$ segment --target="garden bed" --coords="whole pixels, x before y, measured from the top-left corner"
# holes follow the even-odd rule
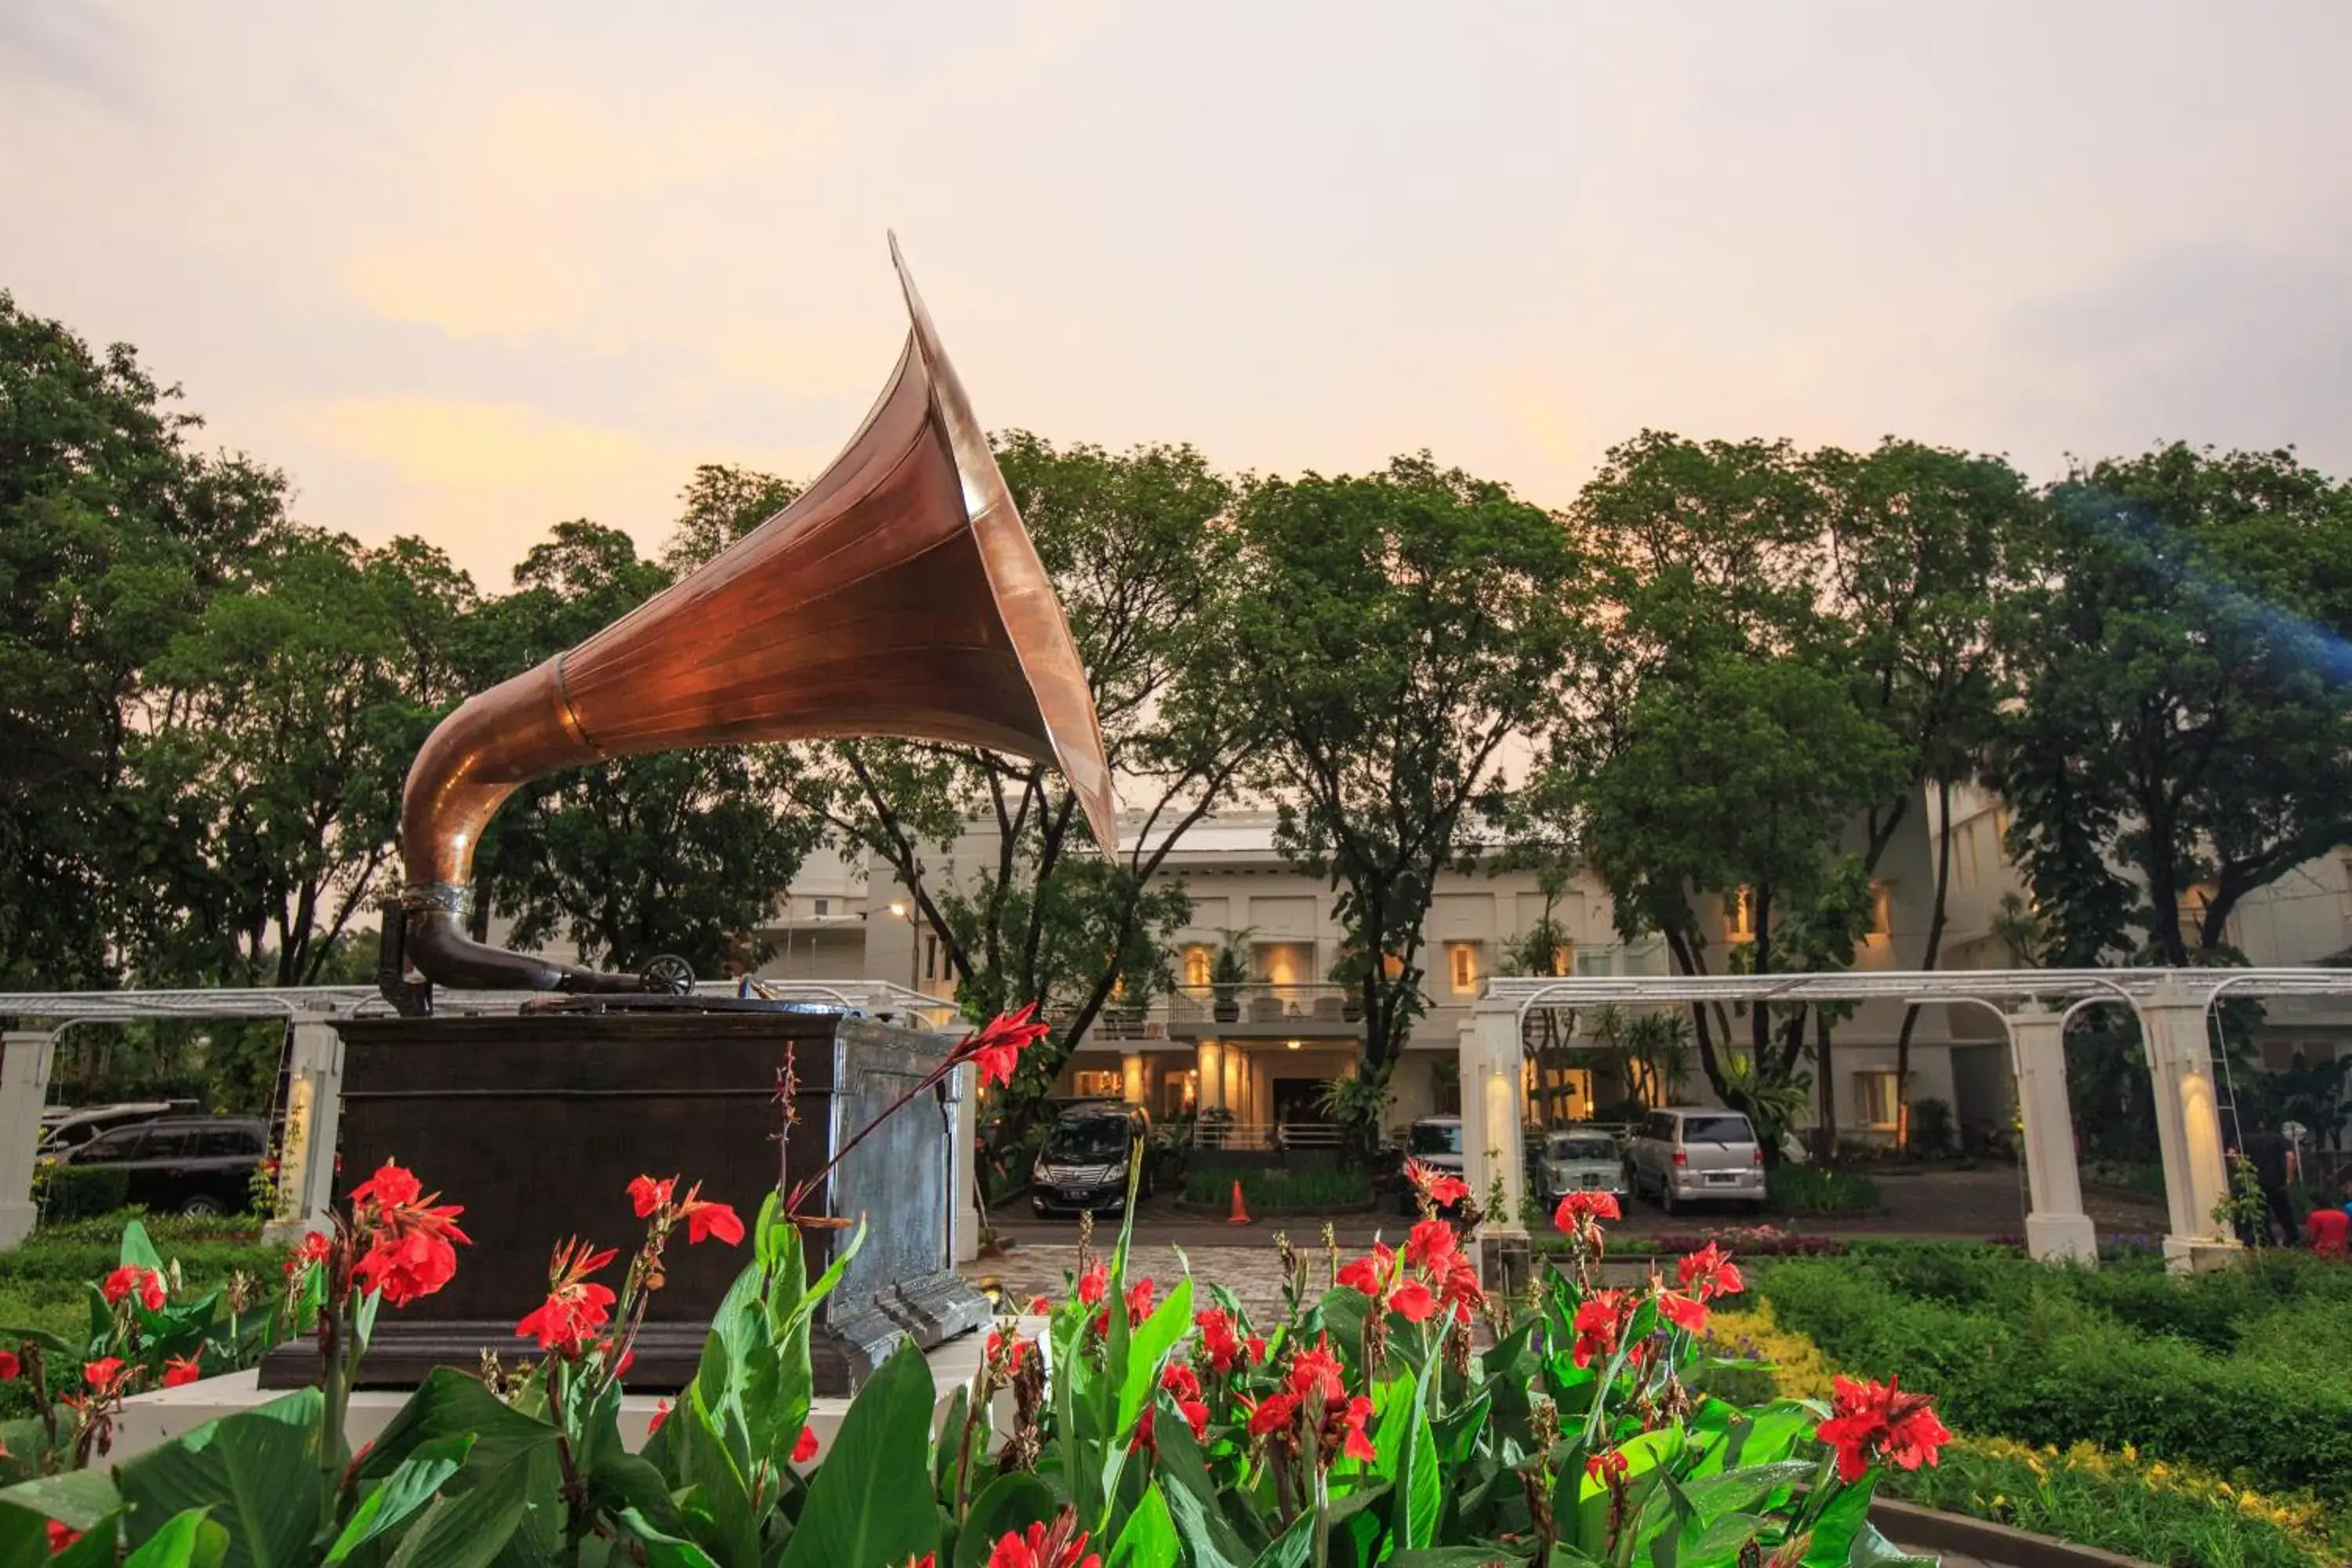
[[[2352,1547],[2352,1373],[2328,1349],[2352,1337],[2352,1268],[2277,1255],[2226,1273],[2182,1277],[2165,1273],[2158,1259],[2125,1257],[2096,1271],[2046,1268],[1990,1247],[1860,1241],[1837,1263],[1791,1259],[1759,1269],[1748,1300],[1762,1302],[1756,1318],[1724,1324],[1782,1363],[1782,1379],[1825,1385],[1830,1366],[1861,1376],[1900,1367],[1905,1384],[1932,1394],[1961,1437],[1937,1469],[1896,1475],[1889,1488],[1910,1500],[2126,1551],[2158,1563],[2217,1568],[2336,1568]]]

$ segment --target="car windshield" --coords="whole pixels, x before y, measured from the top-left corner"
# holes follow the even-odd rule
[[[1753,1130],[1743,1114],[1694,1116],[1685,1120],[1684,1137],[1685,1142],[1753,1143],[1755,1140]]]
[[[1612,1161],[1618,1158],[1614,1142],[1609,1135],[1599,1133],[1555,1135],[1549,1142],[1550,1158],[1563,1161]]]
[[[1124,1121],[1105,1118],[1058,1123],[1049,1134],[1042,1150],[1046,1160],[1080,1163],[1097,1163],[1117,1161],[1127,1152],[1129,1142],[1129,1130]]]
[[[1462,1152],[1462,1131],[1459,1123],[1441,1122],[1417,1122],[1411,1128],[1409,1137],[1411,1153],[1418,1155],[1459,1155]]]

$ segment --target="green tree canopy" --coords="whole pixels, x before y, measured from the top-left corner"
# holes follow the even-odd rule
[[[281,476],[236,457],[205,457],[189,445],[199,420],[177,407],[178,389],[159,386],[126,344],[99,353],[60,323],[25,313],[0,290],[0,987],[102,984],[115,978],[123,954],[116,929],[142,842],[124,792],[146,667],[201,616],[209,595],[244,573],[247,554],[280,523]]]
[[[1500,784],[1504,744],[1539,730],[1559,705],[1577,658],[1580,565],[1559,521],[1497,484],[1439,467],[1424,453],[1367,477],[1264,481],[1250,489],[1237,513],[1245,552],[1234,675],[1270,731],[1255,773],[1280,806],[1279,844],[1297,865],[1329,879],[1364,1002],[1366,1071],[1384,1080],[1423,1008],[1421,935],[1438,873],[1476,858],[1470,830]]]
[[[2022,605],[2025,697],[2003,734],[1999,780],[2013,811],[2011,837],[2034,891],[2053,963],[2094,963],[2139,952],[2174,966],[2226,956],[2228,920],[2248,894],[2352,837],[2352,492],[2280,452],[2221,454],[2174,444],[2136,458],[2084,464],[2050,491],[2050,540],[2041,584]]]

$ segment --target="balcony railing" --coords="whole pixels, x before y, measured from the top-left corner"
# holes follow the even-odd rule
[[[1329,984],[1289,984],[1258,983],[1229,986],[1178,987],[1170,994],[1166,1006],[1167,1020],[1173,1025],[1319,1026],[1351,1026],[1361,1021],[1360,994],[1349,987]]]
[[[1282,1124],[1202,1120],[1195,1124],[1192,1135],[1195,1148],[1243,1151],[1270,1151],[1340,1148],[1343,1135],[1338,1126],[1327,1123],[1297,1122]]]

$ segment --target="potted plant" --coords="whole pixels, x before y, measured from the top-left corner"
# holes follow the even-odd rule
[[[1360,1021],[1363,1016],[1362,982],[1365,974],[1360,960],[1352,948],[1344,949],[1327,971],[1327,981],[1342,988],[1341,1013],[1344,1021],[1353,1023]]]
[[[1218,1024],[1236,1022],[1240,1016],[1238,991],[1249,979],[1249,969],[1242,952],[1243,943],[1255,928],[1249,928],[1240,931],[1225,931],[1221,932],[1223,941],[1212,963],[1211,980],[1213,999],[1213,1016]]]

